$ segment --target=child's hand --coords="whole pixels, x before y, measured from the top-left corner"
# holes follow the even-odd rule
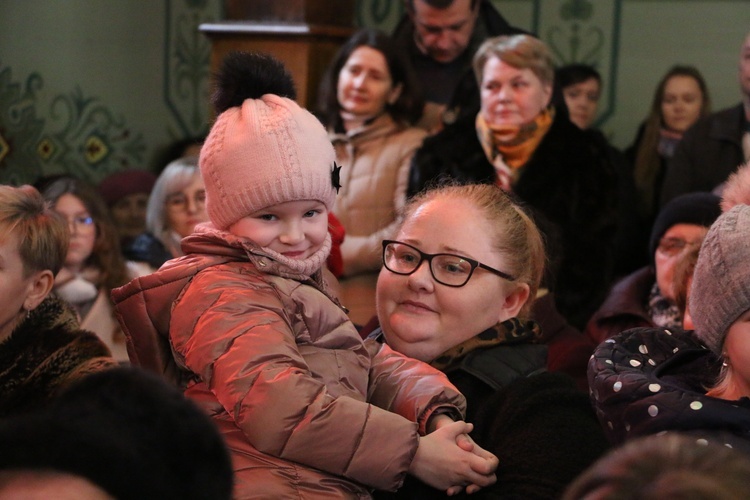
[[[449,425],[455,422],[451,417],[445,414],[439,414],[432,417],[429,421],[427,429],[427,434],[431,433],[440,428],[446,425]]]
[[[450,494],[460,491],[464,485],[472,486],[472,492],[492,484],[497,480],[493,471],[497,468],[498,461],[496,457],[482,449],[466,436],[462,439],[464,445],[473,449],[468,451],[457,444],[460,435],[469,433],[472,428],[471,424],[460,421],[440,426],[436,431],[420,438],[417,452],[410,466],[410,473],[431,486],[446,491]]]

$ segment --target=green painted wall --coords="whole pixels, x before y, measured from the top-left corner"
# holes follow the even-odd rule
[[[208,61],[211,45],[195,28],[201,23],[222,19],[223,0],[0,0],[0,182],[19,184],[33,181],[42,174],[71,172],[95,182],[119,168],[154,168],[160,152],[172,141],[205,133],[208,120]],[[617,146],[628,146],[646,113],[657,81],[675,63],[696,65],[707,79],[715,110],[738,102],[737,65],[739,46],[750,26],[750,0],[493,0],[497,8],[514,24],[534,32],[551,45],[559,62],[584,61],[597,65],[604,76],[606,86],[599,124]],[[390,31],[404,11],[400,0],[357,0],[357,23]]]
[[[648,112],[655,87],[662,76],[673,64],[690,64],[696,66],[706,78],[715,110],[739,103],[737,68],[740,46],[750,28],[750,0],[492,0],[496,8],[513,24],[535,33],[553,48],[558,63],[583,62],[595,65],[603,75],[605,90],[598,123],[616,146],[625,147],[634,139],[637,128]],[[403,10],[400,0],[359,0],[358,21],[390,31]]]
[[[208,71],[210,44],[196,29],[199,23],[221,19],[221,0],[167,0],[163,1],[105,0],[0,0],[0,182],[17,184],[33,181],[42,174],[73,173],[94,182],[121,168],[152,168],[157,154],[173,140],[205,134],[208,117]]]

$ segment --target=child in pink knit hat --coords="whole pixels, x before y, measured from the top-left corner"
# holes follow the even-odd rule
[[[209,224],[199,225],[193,235],[183,240],[184,257],[167,262],[157,273],[137,280],[113,292],[119,317],[129,338],[131,361],[169,376],[209,413],[221,431],[233,456],[236,498],[369,498],[372,489],[397,490],[407,473],[448,492],[473,491],[493,483],[498,459],[473,443],[467,435],[473,426],[462,421],[466,402],[441,372],[370,341],[363,343],[345,310],[329,292],[321,272],[331,247],[327,216],[338,188],[338,166],[325,130],[315,117],[295,103],[293,84],[283,65],[268,56],[233,54],[225,61],[214,102],[218,116],[201,151],[200,166],[206,189]]]

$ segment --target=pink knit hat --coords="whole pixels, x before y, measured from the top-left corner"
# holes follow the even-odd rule
[[[292,98],[281,96],[294,92],[290,77],[281,63],[269,57],[257,54],[235,53],[226,60],[219,78],[219,88],[214,99],[219,114],[202,148],[199,163],[207,194],[206,205],[209,218],[216,227],[225,229],[242,218],[269,206],[289,201],[308,200],[319,200],[330,210],[333,205],[337,189],[335,177],[338,173],[334,167],[335,153],[324,127],[311,113],[297,105]]]

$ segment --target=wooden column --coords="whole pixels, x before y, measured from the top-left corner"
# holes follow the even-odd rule
[[[298,94],[298,102],[309,109],[314,108],[320,81],[325,70],[338,49],[353,32],[354,2],[350,0],[226,0],[227,20],[217,23],[201,24],[200,29],[212,42],[211,69],[215,74],[227,53],[234,50],[265,52],[271,54],[284,62],[294,78]]]

